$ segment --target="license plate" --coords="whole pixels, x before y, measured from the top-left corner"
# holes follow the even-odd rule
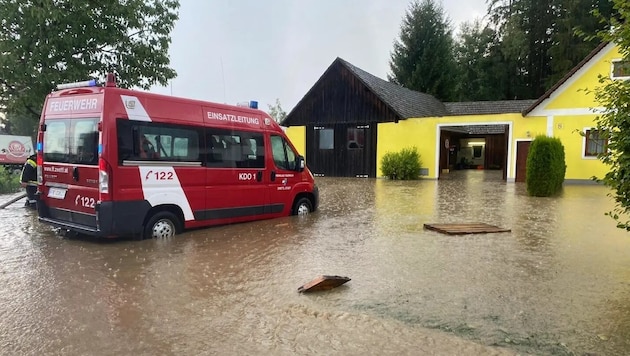
[[[48,195],[48,197],[56,199],[64,199],[67,191],[67,189],[51,187],[49,190]]]

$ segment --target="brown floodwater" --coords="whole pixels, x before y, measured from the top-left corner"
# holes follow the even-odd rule
[[[4,355],[230,355],[260,354],[285,355],[307,354],[372,355],[397,354],[472,355],[534,354],[539,355],[630,355],[630,234],[616,228],[613,220],[603,214],[613,206],[606,187],[594,185],[566,185],[558,198],[528,198],[523,184],[502,183],[499,171],[454,171],[445,180],[403,182],[380,179],[318,178],[322,209],[306,217],[292,217],[190,231],[166,241],[99,240],[64,237],[42,223],[19,202],[0,211],[0,353]],[[506,233],[449,236],[424,229],[424,223],[460,223],[483,222],[512,230]],[[328,292],[299,294],[296,288],[321,274],[342,275],[353,280]],[[1,203],[11,196],[0,196]]]

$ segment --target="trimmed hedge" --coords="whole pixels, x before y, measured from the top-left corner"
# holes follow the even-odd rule
[[[391,179],[398,180],[411,180],[418,179],[420,170],[422,165],[421,158],[415,146],[411,148],[405,148],[398,152],[389,152],[384,155],[381,161],[381,170],[383,175]]]
[[[562,188],[566,172],[565,151],[560,139],[539,135],[534,140],[531,144],[528,154],[526,166],[526,183],[528,195],[542,197],[547,197],[557,194]]]

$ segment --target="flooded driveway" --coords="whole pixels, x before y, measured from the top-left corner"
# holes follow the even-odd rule
[[[318,178],[322,204],[319,212],[303,218],[294,217],[191,231],[169,241],[101,241],[65,238],[56,234],[17,203],[0,213],[0,353],[8,355],[171,355],[316,354],[371,355],[396,354],[483,355],[497,354],[618,355],[630,353],[630,234],[620,230],[603,214],[613,206],[604,186],[568,185],[558,198],[528,198],[524,185],[502,183],[499,171],[455,171],[442,181],[399,182],[377,179]],[[450,236],[423,229],[424,223],[458,223],[483,222],[513,230],[507,233]],[[322,273],[352,277],[348,284],[328,292],[299,295],[297,288]]]

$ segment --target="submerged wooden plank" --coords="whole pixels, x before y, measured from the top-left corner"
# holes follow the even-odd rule
[[[298,288],[298,292],[302,293],[309,292],[328,290],[335,288],[351,280],[351,279],[347,277],[326,275],[322,275],[309,282]]]
[[[511,232],[511,229],[507,229],[496,226],[483,223],[464,223],[460,224],[424,224],[425,229],[431,230],[450,235],[467,234],[490,233]]]

